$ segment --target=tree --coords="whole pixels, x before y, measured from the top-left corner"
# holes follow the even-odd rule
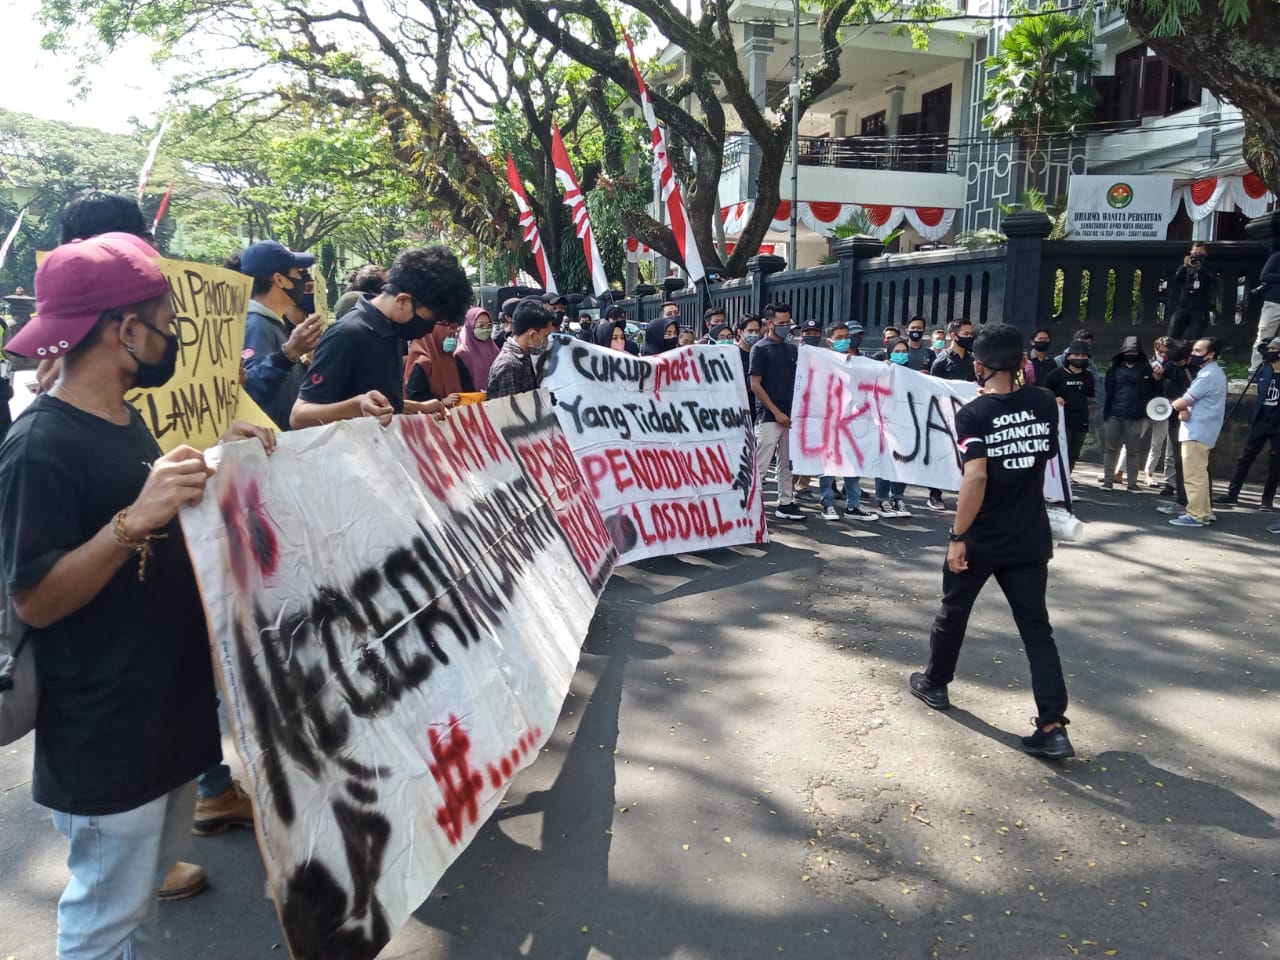
[[[1200,81],[1217,97],[1238,107],[1245,117],[1244,159],[1274,193],[1280,194],[1280,48],[1274,40],[1280,33],[1280,5],[1273,0],[1118,0],[1132,27],[1168,64]]]
[[[1057,135],[1071,135],[1078,126],[1091,121],[1098,93],[1087,83],[1100,66],[1092,55],[1092,35],[1087,21],[1080,17],[1058,13],[1025,17],[1010,28],[1001,40],[997,52],[986,59],[985,67],[996,72],[988,78],[984,95],[984,127],[999,132],[1012,132],[1027,145],[1028,187],[1035,188],[1036,173],[1033,166],[1047,130]],[[1047,188],[1048,168],[1047,158],[1042,170]]]

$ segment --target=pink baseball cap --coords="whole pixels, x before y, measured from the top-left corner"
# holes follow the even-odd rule
[[[160,255],[144,239],[128,233],[108,233],[83,240],[76,240],[58,247],[45,258],[35,273],[36,313],[5,345],[5,351],[20,356],[42,359],[60,356],[70,351],[92,330],[102,313],[156,298],[169,293],[169,283],[154,260]]]

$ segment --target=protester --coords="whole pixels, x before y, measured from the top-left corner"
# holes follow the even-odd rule
[[[1051,333],[1046,327],[1036,330],[1031,342],[1031,352],[1028,358],[1028,371],[1027,382],[1043,386],[1046,378],[1051,371],[1059,365],[1056,359],[1049,354],[1051,343]]]
[[[533,357],[541,355],[551,336],[555,318],[550,308],[535,298],[525,298],[513,308],[512,332],[491,367],[487,390],[488,400],[514,395],[537,389],[539,380]]]
[[[855,321],[848,324],[850,343],[849,356],[860,356],[865,333],[863,326]]]
[[[757,405],[751,385],[750,370],[750,357],[752,349],[761,339],[763,334],[763,324],[761,318],[753,314],[743,314],[737,321],[735,327],[746,388],[746,399],[748,410],[756,411]]]
[[[182,506],[200,502],[210,470],[199,452],[184,445],[163,456],[138,412],[123,399],[136,388],[163,386],[175,374],[179,345],[168,281],[137,236],[110,233],[55,248],[37,269],[37,313],[6,347],[14,355],[38,357],[60,352],[65,362],[60,380],[16,421],[0,452],[0,567],[17,616],[29,629],[40,686],[32,792],[35,801],[54,810],[54,824],[67,840],[70,879],[58,906],[58,957],[167,956],[154,937],[155,902],[162,879],[188,883],[187,896],[204,888],[204,871],[178,860],[193,823],[195,778],[220,760],[220,736],[205,615],[176,516]],[[236,421],[222,439],[258,438],[270,454],[276,441],[271,431]]]
[[[937,358],[929,372],[940,379],[973,382],[975,378],[971,350],[973,343],[973,328],[971,322],[962,317],[951,321],[948,327],[950,346],[948,350]]]
[[[1094,338],[1090,331],[1084,328],[1076,330],[1070,342],[1074,343],[1082,341],[1087,345],[1091,354],[1092,354]],[[1066,359],[1070,349],[1064,351],[1055,358],[1057,365],[1061,367],[1066,366]]]
[[[1216,273],[1207,266],[1208,252],[1207,244],[1202,241],[1192,242],[1190,251],[1177,271],[1171,285],[1171,316],[1168,329],[1168,336],[1173,339],[1197,340],[1208,326],[1211,303],[1218,279]]]
[[[380,292],[387,278],[387,270],[379,265],[367,264],[348,274],[348,287],[334,304],[333,317],[338,320],[347,313],[359,300],[371,297]]]
[[[1095,387],[1093,374],[1089,371],[1091,352],[1086,341],[1075,341],[1068,346],[1065,367],[1056,367],[1047,374],[1041,386],[1053,393],[1060,406],[1068,440],[1068,471],[1074,470],[1088,433],[1090,417],[1094,406]]]
[[[1217,502],[1223,504],[1236,504],[1250,468],[1265,444],[1270,444],[1268,468],[1262,491],[1260,508],[1268,511],[1274,509],[1274,498],[1280,478],[1280,338],[1276,338],[1264,345],[1262,356],[1264,361],[1257,378],[1258,399],[1250,423],[1250,430],[1229,482],[1227,494]]]
[[[1258,365],[1265,362],[1263,355],[1269,342],[1280,335],[1280,251],[1271,254],[1265,263],[1259,278],[1263,300],[1255,344],[1250,363],[1250,369],[1257,369]]]
[[[800,339],[801,345],[826,348],[830,345],[824,341],[824,331],[821,321],[811,318],[802,323],[800,327]]]
[[[1161,381],[1162,394],[1171,403],[1185,394],[1192,381],[1190,362],[1192,345],[1185,342],[1173,340],[1169,345],[1168,361],[1164,366],[1164,374]],[[1174,480],[1159,491],[1160,496],[1173,498],[1172,502],[1159,507],[1157,512],[1174,517],[1183,515],[1186,511],[1187,500],[1177,426],[1170,422],[1170,441],[1174,462]],[[1212,523],[1217,518],[1211,511],[1209,518]]]
[[[455,256],[441,245],[403,251],[393,264],[382,291],[371,299],[360,300],[345,316],[331,325],[322,335],[291,415],[291,426],[300,428],[365,416],[375,417],[385,426],[398,413],[445,415],[447,409],[437,399],[425,403],[404,399],[402,345],[430,333],[437,322],[457,321],[471,304],[472,288]]]
[[[293,252],[277,241],[262,241],[251,245],[240,254],[229,257],[224,266],[253,278],[241,361],[245,374],[244,389],[279,428],[287,431],[291,412],[305,372],[300,360],[314,350],[323,332],[319,316],[312,312],[295,326],[284,319],[289,307],[300,307],[305,293],[304,271],[316,262],[313,254]]]
[[[894,326],[889,326],[884,328],[883,333],[883,341],[884,349],[876,352],[872,358],[879,361],[887,361],[891,346],[894,342],[900,339],[899,329]]]
[[[645,333],[644,345],[641,351],[641,356],[657,356],[678,346],[678,313],[674,320],[664,314],[650,322]]]
[[[448,408],[455,408],[459,403],[463,392],[475,392],[470,372],[456,357],[460,324],[455,321],[437,322],[433,330],[410,345],[405,375],[404,396],[409,400],[419,402],[439,400]]]
[[[59,215],[60,244],[66,244],[78,239],[86,239],[110,232],[121,232],[151,240],[151,230],[136,200],[128,196],[90,189],[77,193],[62,208]]]
[[[923,317],[916,316],[911,318],[907,325],[908,360],[905,365],[910,369],[922,372],[929,372],[937,356],[924,343],[926,323]]]
[[[862,493],[859,476],[845,476],[843,480],[843,490],[846,503],[844,516],[848,519],[860,521],[875,521],[880,518],[875,514],[860,507]],[[853,351],[850,323],[837,322],[828,331],[827,345],[830,349],[847,360],[854,355]],[[838,521],[840,516],[835,507],[835,477],[823,474],[819,479],[819,490],[822,509],[821,517],[827,521]]]
[[[948,349],[949,341],[947,329],[939,327],[933,330],[930,335],[930,345],[935,354],[939,356]]]
[[[681,312],[679,307],[674,301],[666,300],[662,304],[660,313],[662,317],[671,320],[675,320],[678,324],[681,317]]]
[[[1057,406],[1049,392],[1035,386],[1019,386],[1017,380],[1023,357],[1022,334],[1011,325],[984,326],[974,343],[975,372],[981,396],[956,411],[956,429],[963,462],[961,488],[943,572],[943,599],[930,636],[930,657],[927,669],[909,677],[910,692],[936,710],[951,707],[947,687],[951,684],[973,606],[987,580],[994,575],[1005,595],[1028,657],[1037,712],[1035,732],[1021,740],[1024,751],[1037,756],[1060,760],[1075,755],[1066,728],[1067,690],[1046,607],[1047,565],[1053,551],[1043,493],[1044,465],[1058,454]]]
[[[727,323],[725,310],[723,307],[714,305],[705,309],[703,317],[704,329],[708,331],[717,326],[724,325]]]
[[[723,323],[719,323],[710,328],[708,332],[709,343],[719,345],[733,345],[735,341],[733,329],[728,325]]]
[[[1121,447],[1125,450],[1127,489],[1131,492],[1140,492],[1139,479],[1142,446],[1151,426],[1146,411],[1147,403],[1158,394],[1161,373],[1157,374],[1145,356],[1138,337],[1130,336],[1125,338],[1105,377],[1104,421],[1106,441],[1102,485],[1104,489],[1112,489]]]
[[[791,310],[787,304],[770,304],[764,311],[769,333],[752,347],[749,363],[749,382],[756,401],[756,434],[758,471],[762,482],[776,453],[777,461],[776,473],[778,500],[774,515],[776,519],[788,521],[804,520],[804,515],[795,504],[793,481],[790,462],[790,417],[798,354],[797,345],[791,342]]]
[[[466,368],[473,391],[483,390],[487,384],[490,367],[501,349],[493,340],[494,326],[489,311],[480,307],[472,307],[467,311],[464,323],[459,333],[459,341],[454,356]]]
[[[880,517],[886,519],[906,519],[912,516],[910,509],[906,506],[904,498],[906,483],[899,481],[892,481],[878,476],[875,481],[875,497]],[[908,367],[910,362],[910,347],[908,341],[902,338],[896,338],[889,346],[885,361],[903,367]]]
[[[682,327],[679,332],[678,339],[678,347],[690,346],[694,344],[696,339],[694,332],[692,328]]]
[[[1152,420],[1150,427],[1150,438],[1148,446],[1145,467],[1146,482],[1148,487],[1164,488],[1170,485],[1174,477],[1174,460],[1173,449],[1175,445],[1170,436],[1168,420]],[[1162,336],[1155,339],[1151,361],[1153,373],[1159,370],[1161,382],[1161,393],[1163,393],[1166,380],[1166,371],[1170,364],[1169,355],[1171,341],[1168,337]],[[1157,468],[1161,471],[1161,479],[1156,479]]]
[[[609,310],[606,319],[595,325],[593,332],[594,341],[597,346],[626,353],[627,343],[625,332],[625,311],[617,306]]]
[[[1226,376],[1218,363],[1220,345],[1216,337],[1196,341],[1190,359],[1190,366],[1197,373],[1185,393],[1172,403],[1180,419],[1180,445],[1183,475],[1187,501],[1186,513],[1169,521],[1173,525],[1183,527],[1202,527],[1211,521],[1210,482],[1208,467],[1209,453],[1216,444],[1224,422],[1227,392]]]
[[[501,349],[512,329],[512,315],[515,307],[521,300],[517,297],[512,297],[503,301],[499,311],[498,326],[493,339],[495,344]]]

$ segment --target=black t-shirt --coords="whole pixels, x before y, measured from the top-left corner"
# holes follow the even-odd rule
[[[381,391],[398,414],[403,410],[403,356],[402,341],[395,333],[391,323],[369,300],[363,298],[325,331],[316,347],[311,365],[299,391],[299,400],[321,404],[339,403],[373,390]]]
[[[966,352],[963,357],[949,349],[935,360],[929,372],[936,377],[947,380],[975,382],[976,378],[973,362],[972,353]]]
[[[1044,563],[1052,556],[1052,543],[1044,499],[1044,465],[1058,453],[1057,432],[1058,406],[1051,392],[1037,386],[1026,386],[1007,395],[983,394],[959,409],[954,420],[964,463],[986,457],[987,479],[984,500],[973,523],[966,532],[966,544],[969,562],[992,566]]]
[[[1280,433],[1280,375],[1264,369],[1264,374],[1271,372],[1271,376],[1259,378],[1259,398],[1252,426],[1254,432],[1269,434]]]
[[[1095,382],[1093,374],[1087,370],[1077,373],[1064,367],[1057,367],[1047,375],[1042,386],[1064,401],[1063,410],[1065,423],[1068,429],[1074,431],[1080,431],[1089,429],[1089,404],[1093,400],[1095,389]]]
[[[177,519],[169,525],[167,539],[153,541],[144,583],[138,580],[138,561],[131,556],[92,601],[51,627],[30,631],[41,689],[37,716],[33,796],[42,806],[77,815],[105,815],[137,808],[194,779],[222,756],[205,615]],[[128,426],[115,425],[44,394],[15,423],[0,451],[0,559],[9,596],[38,584],[62,557],[92,538],[138,496],[160,451],[135,410]]]
[[[1178,293],[1178,298],[1174,309],[1194,312],[1203,312],[1209,309],[1214,286],[1217,280],[1217,274],[1206,265],[1195,270],[1184,265],[1179,267],[1175,275],[1175,288]]]
[[[929,373],[936,359],[935,353],[929,348],[920,345],[918,346],[908,341],[908,359],[905,366],[909,369]]]
[[[1044,387],[1046,379],[1051,372],[1058,367],[1056,358],[1048,354],[1044,359],[1040,359],[1034,351],[1029,354],[1029,358],[1034,374],[1034,384]]]
[[[765,392],[783,414],[790,416],[798,356],[798,346],[788,341],[780,341],[770,335],[764,337],[753,346],[749,360],[749,376],[761,376],[761,384]],[[757,422],[772,422],[776,419],[770,409],[757,401]]]
[[[750,361],[751,349],[743,350],[739,344],[739,352],[743,370],[743,374],[746,387],[746,397],[748,409],[754,411],[756,404],[755,398],[751,389],[750,372]]]

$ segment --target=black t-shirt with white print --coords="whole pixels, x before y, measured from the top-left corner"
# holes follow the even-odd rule
[[[1044,471],[1046,463],[1058,454],[1058,406],[1051,392],[1036,386],[1025,386],[1009,394],[983,394],[958,410],[955,420],[958,442],[964,463],[986,458],[987,478],[984,500],[975,519],[965,534],[968,562],[992,567],[1047,562],[1052,555],[1052,544],[1044,497]]]

